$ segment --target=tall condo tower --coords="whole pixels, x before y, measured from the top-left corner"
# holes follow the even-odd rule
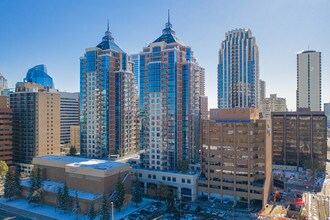
[[[131,153],[135,153],[137,149],[138,134],[136,123],[136,114],[134,84],[134,75],[132,69],[131,57],[126,53],[115,43],[110,31],[109,32],[109,24],[101,43],[95,47],[87,48],[84,56],[80,58],[80,112],[81,154],[88,157],[103,158],[113,155],[123,156]]]
[[[321,52],[317,52],[312,50],[304,51],[297,54],[297,108],[310,108],[311,111],[321,111]]]
[[[226,38],[222,43],[219,52],[218,79],[218,108],[245,108],[250,107],[254,108],[258,106],[259,95],[258,91],[259,87],[259,55],[255,37],[253,36],[250,29],[236,29],[226,33]]]
[[[201,74],[204,74],[204,69],[198,65],[190,47],[183,44],[176,36],[168,15],[168,21],[165,25],[162,35],[154,41],[148,46],[143,48],[143,52],[140,53],[140,114],[142,126],[141,127],[141,161],[144,168],[163,170],[176,170],[176,169],[198,161],[198,152],[200,144],[200,116]]]

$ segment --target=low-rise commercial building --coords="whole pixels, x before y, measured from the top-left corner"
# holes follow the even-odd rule
[[[35,157],[33,160],[34,167],[40,169],[43,182],[43,189],[45,192],[44,203],[51,205],[56,206],[56,195],[58,187],[62,187],[65,182],[70,190],[69,193],[73,200],[74,199],[76,190],[78,193],[78,198],[83,211],[87,211],[89,204],[94,203],[97,209],[103,194],[112,195],[116,186],[118,178],[121,178],[124,184],[126,193],[129,194],[131,186],[131,177],[129,173],[129,165],[124,163],[115,162],[107,160],[100,160],[76,157],[62,156],[56,156],[48,155],[50,156]],[[28,196],[29,188],[29,180],[22,181],[23,190],[22,195],[24,196]]]
[[[271,135],[269,122],[267,120],[259,119],[259,110],[250,108],[243,108],[239,109],[211,109],[210,120],[202,120],[202,170],[201,175],[198,181],[198,188],[199,194],[207,194],[210,199],[211,196],[224,200],[230,200],[235,202],[245,202],[249,205],[254,201],[265,205],[268,198],[271,186]]]
[[[131,172],[138,176],[138,179],[144,191],[144,194],[152,197],[157,195],[157,187],[158,189],[161,183],[167,188],[169,196],[167,197],[180,200],[185,201],[193,201],[198,198],[197,187],[197,180],[199,175],[199,171],[185,172],[176,172],[156,170],[152,170],[141,168],[134,168]]]

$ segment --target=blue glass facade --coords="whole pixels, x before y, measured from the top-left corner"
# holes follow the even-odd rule
[[[34,83],[47,87],[54,89],[54,83],[52,77],[51,77],[47,74],[47,70],[46,66],[42,64],[43,65],[38,65],[28,70],[26,77],[24,78],[24,82],[29,82]]]
[[[88,157],[103,158],[114,155],[118,155],[122,156],[127,154],[134,153],[137,149],[138,141],[136,116],[136,112],[134,86],[134,75],[132,71],[132,63],[129,55],[125,53],[115,44],[113,39],[109,30],[107,30],[104,37],[102,38],[102,42],[95,47],[86,49],[85,56],[80,59],[80,101],[81,150],[81,154]]]
[[[199,66],[196,62],[190,47],[185,46],[175,35],[171,24],[167,21],[163,34],[147,47],[143,48],[143,52],[140,53],[140,111],[141,123],[140,144],[142,152],[140,157],[143,167],[151,169],[166,170],[176,170],[184,164],[198,162],[199,137],[200,109],[199,98],[201,94],[200,85],[200,78],[204,73],[204,69]]]
[[[226,33],[226,38],[222,43],[219,53],[218,76],[218,108],[235,108],[258,107],[259,64],[259,60],[258,49],[255,38],[252,35],[251,31],[247,29],[237,29]]]

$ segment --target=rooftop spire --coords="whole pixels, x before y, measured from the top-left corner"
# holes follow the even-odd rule
[[[168,20],[166,24],[165,25],[165,29],[163,29],[163,34],[175,34],[175,32],[176,31],[172,30],[172,25],[170,21],[170,11],[168,8]]]
[[[114,41],[114,39],[111,35],[111,33],[109,29],[109,20],[108,18],[107,25],[107,32],[106,30],[105,35],[102,39],[102,41]]]

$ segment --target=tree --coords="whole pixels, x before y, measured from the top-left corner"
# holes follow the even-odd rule
[[[114,199],[114,205],[117,210],[120,211],[123,206],[124,202],[125,195],[125,191],[124,186],[122,182],[121,176],[119,173],[117,183],[115,188]]]
[[[137,205],[141,203],[143,198],[142,197],[142,191],[139,180],[138,181],[138,176],[136,176],[135,180],[133,182],[132,197],[133,195],[132,199],[133,203]]]
[[[28,203],[33,203],[34,205],[38,204],[42,201],[44,194],[44,190],[43,192],[42,186],[41,173],[39,168],[35,168],[37,169],[33,170],[31,175],[30,182],[29,196],[27,197]]]
[[[71,210],[71,206],[72,204],[69,194],[69,190],[66,183],[65,183],[62,190],[63,194],[62,195],[62,199],[63,209],[66,210]]]
[[[20,195],[22,190],[21,189],[20,177],[20,173],[16,168],[15,173],[13,177],[14,192],[13,192],[15,196],[19,196]]]
[[[6,174],[5,178],[4,189],[4,198],[11,200],[14,195],[14,191],[13,187],[14,189],[13,180],[13,176],[11,172],[9,170]]]
[[[177,170],[180,171],[184,172],[185,173],[188,171],[189,167],[189,165],[187,161],[182,161],[178,162]]]
[[[75,147],[74,146],[70,146],[69,153],[70,156],[75,156],[77,153],[77,151]]]
[[[87,216],[89,220],[94,220],[96,218],[97,212],[95,210],[94,205],[92,202],[89,207]]]
[[[58,187],[56,199],[56,202],[57,208],[62,209],[63,209],[63,191],[62,187]]]
[[[78,194],[76,190],[75,195],[75,203],[74,207],[72,211],[76,214],[76,218],[77,220],[80,213],[81,215],[82,210],[80,204],[79,205]]]
[[[14,197],[16,196],[17,197],[19,196],[21,192],[20,177],[20,173],[17,171],[15,171],[15,173],[8,171],[6,174],[4,186],[4,197],[10,200]]]
[[[107,197],[105,193],[103,196],[101,207],[100,210],[100,220],[109,220],[110,218],[109,210],[109,206],[108,204],[109,202]]]
[[[6,162],[1,160],[0,163],[0,177],[2,177],[6,175],[8,171],[8,167],[6,163]]]
[[[169,192],[167,186],[163,183],[161,181],[157,190],[158,191],[157,193],[159,197],[159,199],[164,201],[168,199],[169,197]]]

